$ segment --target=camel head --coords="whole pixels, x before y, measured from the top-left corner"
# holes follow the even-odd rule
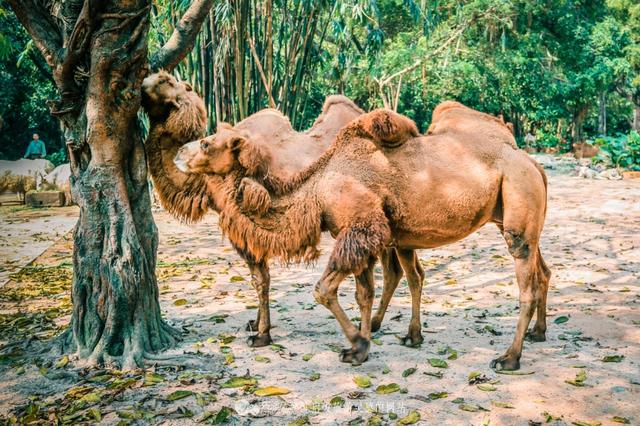
[[[143,107],[148,114],[153,117],[166,116],[174,108],[179,109],[181,104],[180,100],[187,96],[187,92],[191,92],[193,90],[189,82],[179,81],[173,76],[165,71],[160,71],[146,77],[143,81],[142,86],[142,103]]]
[[[420,136],[416,124],[410,119],[393,111],[385,109],[378,109],[363,115],[354,122],[356,126],[375,142],[378,146],[386,148],[393,148],[401,145],[409,139],[413,137]]]
[[[252,141],[247,134],[236,129],[226,123],[220,123],[215,134],[186,144],[180,149],[174,159],[176,166],[185,173],[198,174],[214,174],[224,176],[235,170],[241,170],[245,175],[254,176],[259,174],[268,168],[269,160],[268,154]]]

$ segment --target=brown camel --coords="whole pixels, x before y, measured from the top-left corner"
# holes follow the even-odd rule
[[[178,81],[168,73],[162,71],[146,78],[143,83],[143,105],[150,118],[150,132],[146,142],[149,168],[162,205],[174,215],[188,222],[199,221],[208,210],[222,211],[229,191],[225,186],[222,178],[216,175],[199,175],[182,173],[173,163],[174,156],[184,143],[205,136],[207,118],[204,103],[188,83]],[[245,136],[250,135],[256,143],[251,148],[260,152],[255,157],[266,161],[252,164],[252,156],[247,148],[240,158],[239,166],[244,167],[254,176],[262,172],[261,182],[270,187],[289,180],[298,172],[309,165],[325,151],[342,126],[363,113],[352,101],[342,96],[329,96],[325,102],[320,116],[308,131],[300,133],[294,131],[287,118],[275,110],[267,109],[253,115],[233,127],[223,122],[218,127],[217,137],[238,132]],[[248,323],[248,331],[257,331],[257,335],[250,336],[249,344],[255,347],[268,345],[271,341],[270,332],[269,292],[270,282],[268,257],[254,258],[250,252],[236,247],[239,254],[247,263],[252,275],[252,283],[258,292],[259,304],[257,319]],[[242,206],[245,211],[256,213],[263,211],[270,201],[269,194],[262,185],[247,179],[244,183]],[[382,256],[384,275],[394,289],[402,276],[402,271],[394,252]]]
[[[360,117],[342,130],[331,147],[312,165],[289,180],[284,191],[273,197],[267,214],[255,215],[243,213],[235,201],[243,187],[244,170],[237,165],[245,150],[253,150],[251,140],[238,135],[225,139],[206,140],[190,144],[180,151],[176,160],[188,170],[194,158],[199,157],[200,172],[208,173],[226,171],[225,180],[234,187],[220,216],[220,227],[240,249],[251,253],[257,259],[277,257],[287,260],[313,257],[322,231],[327,230],[337,239],[327,267],[315,288],[314,297],[334,314],[352,346],[341,353],[341,361],[357,364],[367,360],[370,346],[371,312],[374,293],[373,270],[375,259],[387,247],[396,247],[401,254],[416,249],[437,247],[460,240],[489,222],[497,224],[515,261],[520,294],[520,314],[513,342],[504,355],[491,362],[493,369],[518,370],[525,335],[533,313],[537,310],[537,319],[531,334],[534,341],[545,341],[546,323],[546,298],[550,274],[538,248],[546,212],[546,177],[541,167],[524,152],[517,149],[511,133],[502,121],[457,104],[448,104],[446,114],[434,117],[431,135],[420,136],[411,120],[390,111],[378,110]],[[356,274],[356,299],[361,311],[360,329],[353,325],[337,301],[337,292],[340,284],[349,273]],[[419,283],[408,273],[414,308],[419,307]],[[438,126],[438,121],[445,118],[450,122],[448,127]]]

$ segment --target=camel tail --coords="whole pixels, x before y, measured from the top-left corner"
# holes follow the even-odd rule
[[[548,179],[545,172],[543,167],[536,161],[533,158],[529,157],[536,167],[542,178],[544,184],[545,194],[545,205],[544,212],[546,218],[547,207],[548,201]]]

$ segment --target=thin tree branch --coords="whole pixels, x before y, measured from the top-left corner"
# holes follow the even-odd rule
[[[195,40],[206,17],[216,0],[193,0],[191,4],[180,20],[177,24],[170,38],[160,50],[154,54],[150,61],[151,71],[156,71],[162,69],[169,71],[173,70],[193,48]]]
[[[59,27],[52,22],[50,13],[42,8],[38,2],[31,0],[7,0],[7,2],[15,14],[18,19],[33,39],[36,46],[42,53],[48,65],[53,69],[60,63],[61,59],[62,38]]]
[[[256,51],[255,44],[250,34],[248,28],[246,33],[247,37],[248,42],[249,40],[250,49],[257,67],[262,81],[269,98],[269,108],[276,108],[276,104],[271,92],[272,92],[258,55]]]

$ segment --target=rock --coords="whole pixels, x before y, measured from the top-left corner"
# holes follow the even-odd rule
[[[621,180],[622,178],[617,169],[607,169],[597,174],[596,179]]]
[[[65,205],[69,205],[74,204],[71,197],[70,174],[71,176],[70,165],[68,164],[63,164],[57,167],[43,178],[42,189],[47,190],[58,190],[64,192],[65,196]]]
[[[581,166],[578,172],[578,177],[589,179],[593,179],[597,176],[597,172],[585,166]]]
[[[59,191],[29,191],[25,197],[25,204],[26,204],[32,207],[60,207],[65,205],[65,196],[63,192]]]

